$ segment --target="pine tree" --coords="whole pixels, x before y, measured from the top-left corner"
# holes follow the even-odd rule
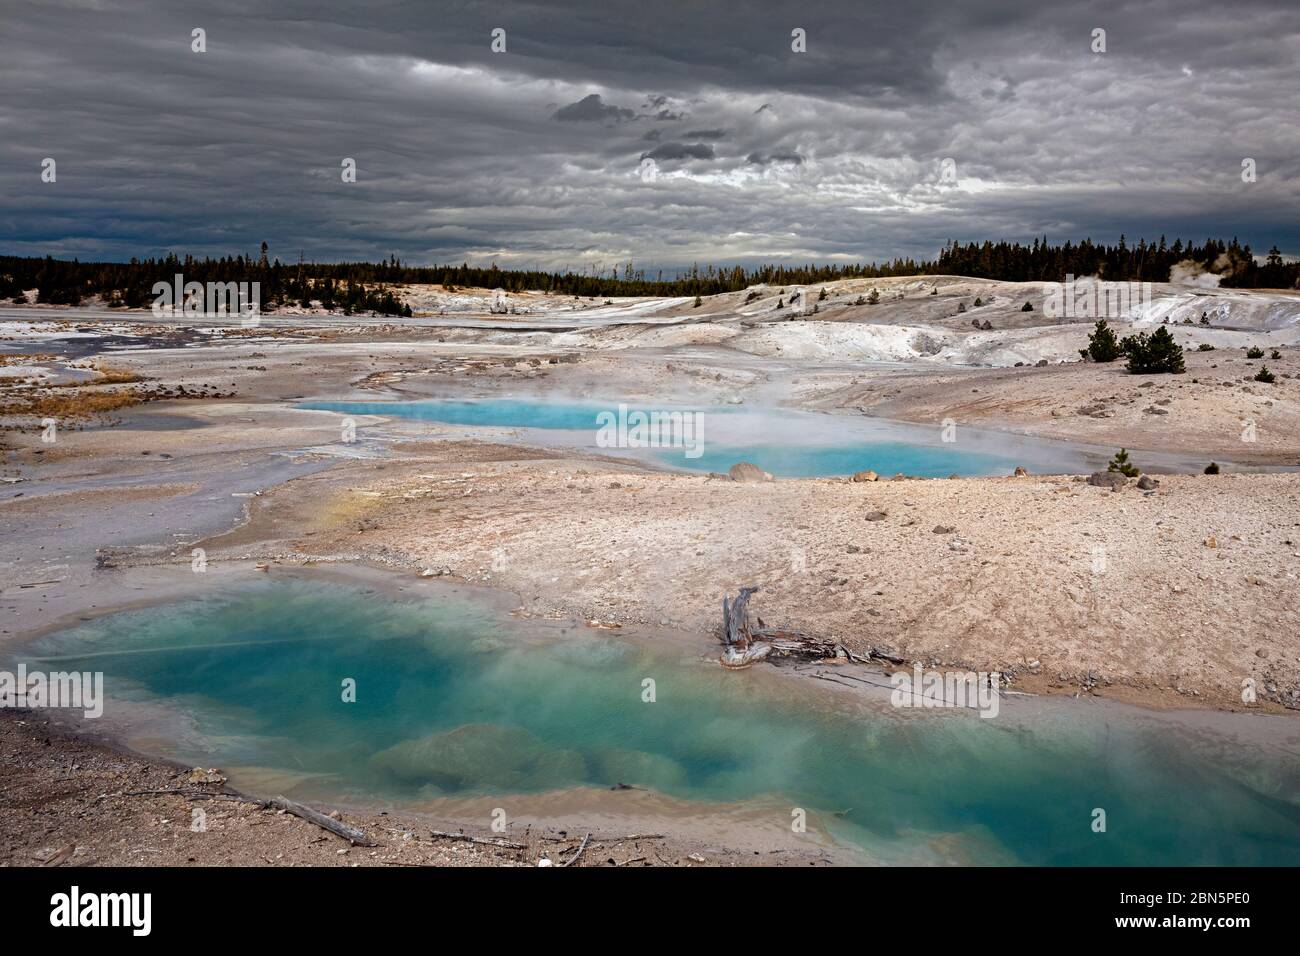
[[[1136,477],[1141,473],[1139,469],[1130,462],[1126,449],[1121,448],[1112,459],[1108,465],[1108,472],[1118,472],[1128,477]]]
[[[1108,363],[1116,360],[1122,353],[1121,347],[1113,331],[1105,320],[1100,320],[1095,325],[1094,332],[1090,335],[1087,350],[1081,350],[1081,354],[1099,363]]]
[[[1128,356],[1127,368],[1133,374],[1179,374],[1185,371],[1183,351],[1177,344],[1168,329],[1162,326],[1149,336],[1145,333],[1140,333],[1136,336],[1126,337],[1121,343],[1121,347]]]

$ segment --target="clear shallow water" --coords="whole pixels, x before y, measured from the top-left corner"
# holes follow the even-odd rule
[[[1010,473],[1020,461],[945,444],[930,444],[882,437],[866,440],[852,432],[871,427],[872,423],[854,422],[806,413],[756,412],[731,406],[715,406],[694,410],[704,415],[702,454],[688,456],[682,448],[647,449],[647,454],[665,465],[693,470],[726,472],[737,461],[748,461],[779,477],[839,476],[870,469],[886,476],[900,472],[923,477],[969,476]],[[617,411],[617,404],[501,399],[469,401],[434,400],[405,402],[322,401],[304,403],[298,407],[357,415],[380,415],[452,424],[537,429],[574,432],[577,444],[604,452],[617,450],[597,447],[598,415]],[[819,432],[831,433],[838,428],[843,434],[831,440]],[[651,410],[648,406],[629,403],[631,409]]]
[[[880,442],[840,446],[761,444],[732,447],[708,446],[701,456],[681,463],[681,456],[660,452],[656,456],[666,464],[698,470],[725,472],[738,461],[749,461],[777,477],[816,477],[849,475],[859,471],[874,470],[885,478],[897,473],[920,477],[937,478],[956,474],[964,476],[1012,473],[1015,461],[983,454],[953,450],[949,447],[916,445],[899,442]]]
[[[734,803],[783,801],[784,827],[796,805],[878,859],[1043,864],[1300,864],[1300,764],[1293,749],[1231,745],[1152,718],[1108,716],[1101,706],[1061,702],[1017,718],[1007,702],[998,718],[982,719],[971,713],[906,712],[809,689],[761,670],[727,672],[681,653],[587,632],[556,636],[454,595],[410,602],[354,585],[288,580],[251,582],[235,592],[121,613],[45,637],[28,649],[29,668],[104,671],[110,720],[129,700],[163,704],[186,714],[193,723],[162,754],[205,766],[274,768],[310,777],[310,795],[414,801],[447,796],[496,796],[628,783],[687,800]],[[1092,810],[1107,810],[1108,833],[1091,832]],[[356,703],[341,700],[343,679],[356,680]],[[656,680],[656,702],[642,702],[644,678]]]

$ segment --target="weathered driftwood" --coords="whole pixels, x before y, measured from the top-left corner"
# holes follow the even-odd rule
[[[585,850],[591,839],[591,833],[588,832],[574,855],[561,865],[567,867],[575,863]]]
[[[375,843],[367,838],[363,831],[303,805],[280,796],[261,803],[263,807],[279,809],[312,823],[347,840],[354,845],[367,846],[375,846]]]
[[[438,838],[447,839],[500,848],[521,850],[527,847],[523,844],[496,838],[482,838],[466,834],[435,830],[430,831],[431,835]]]
[[[821,660],[838,658],[864,664],[873,659],[901,664],[901,659],[892,657],[873,648],[868,659],[856,655],[838,642],[815,639],[795,630],[766,627],[761,618],[757,618],[758,627],[752,626],[749,620],[748,607],[750,597],[759,591],[758,586],[741,587],[738,597],[733,600],[724,596],[722,641],[725,647],[719,661],[726,667],[745,667],[763,659],[808,659]]]

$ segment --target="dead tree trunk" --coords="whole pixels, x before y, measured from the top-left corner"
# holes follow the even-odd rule
[[[865,659],[854,654],[837,642],[815,639],[797,631],[763,626],[762,618],[758,618],[758,627],[751,626],[748,613],[749,598],[760,590],[757,586],[741,587],[738,597],[732,600],[724,596],[722,642],[725,647],[719,661],[725,666],[735,668],[745,667],[765,659],[776,661],[783,658],[821,660],[839,658],[865,664]],[[890,660],[888,656],[876,653],[874,648],[870,656]]]

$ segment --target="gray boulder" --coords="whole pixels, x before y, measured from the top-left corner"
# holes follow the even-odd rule
[[[1087,483],[1094,486],[1110,488],[1114,490],[1125,486],[1129,479],[1121,473],[1116,471],[1098,471],[1088,477]]]
[[[731,480],[739,482],[760,482],[772,480],[772,476],[755,465],[748,462],[740,462],[731,466],[728,473]]]

